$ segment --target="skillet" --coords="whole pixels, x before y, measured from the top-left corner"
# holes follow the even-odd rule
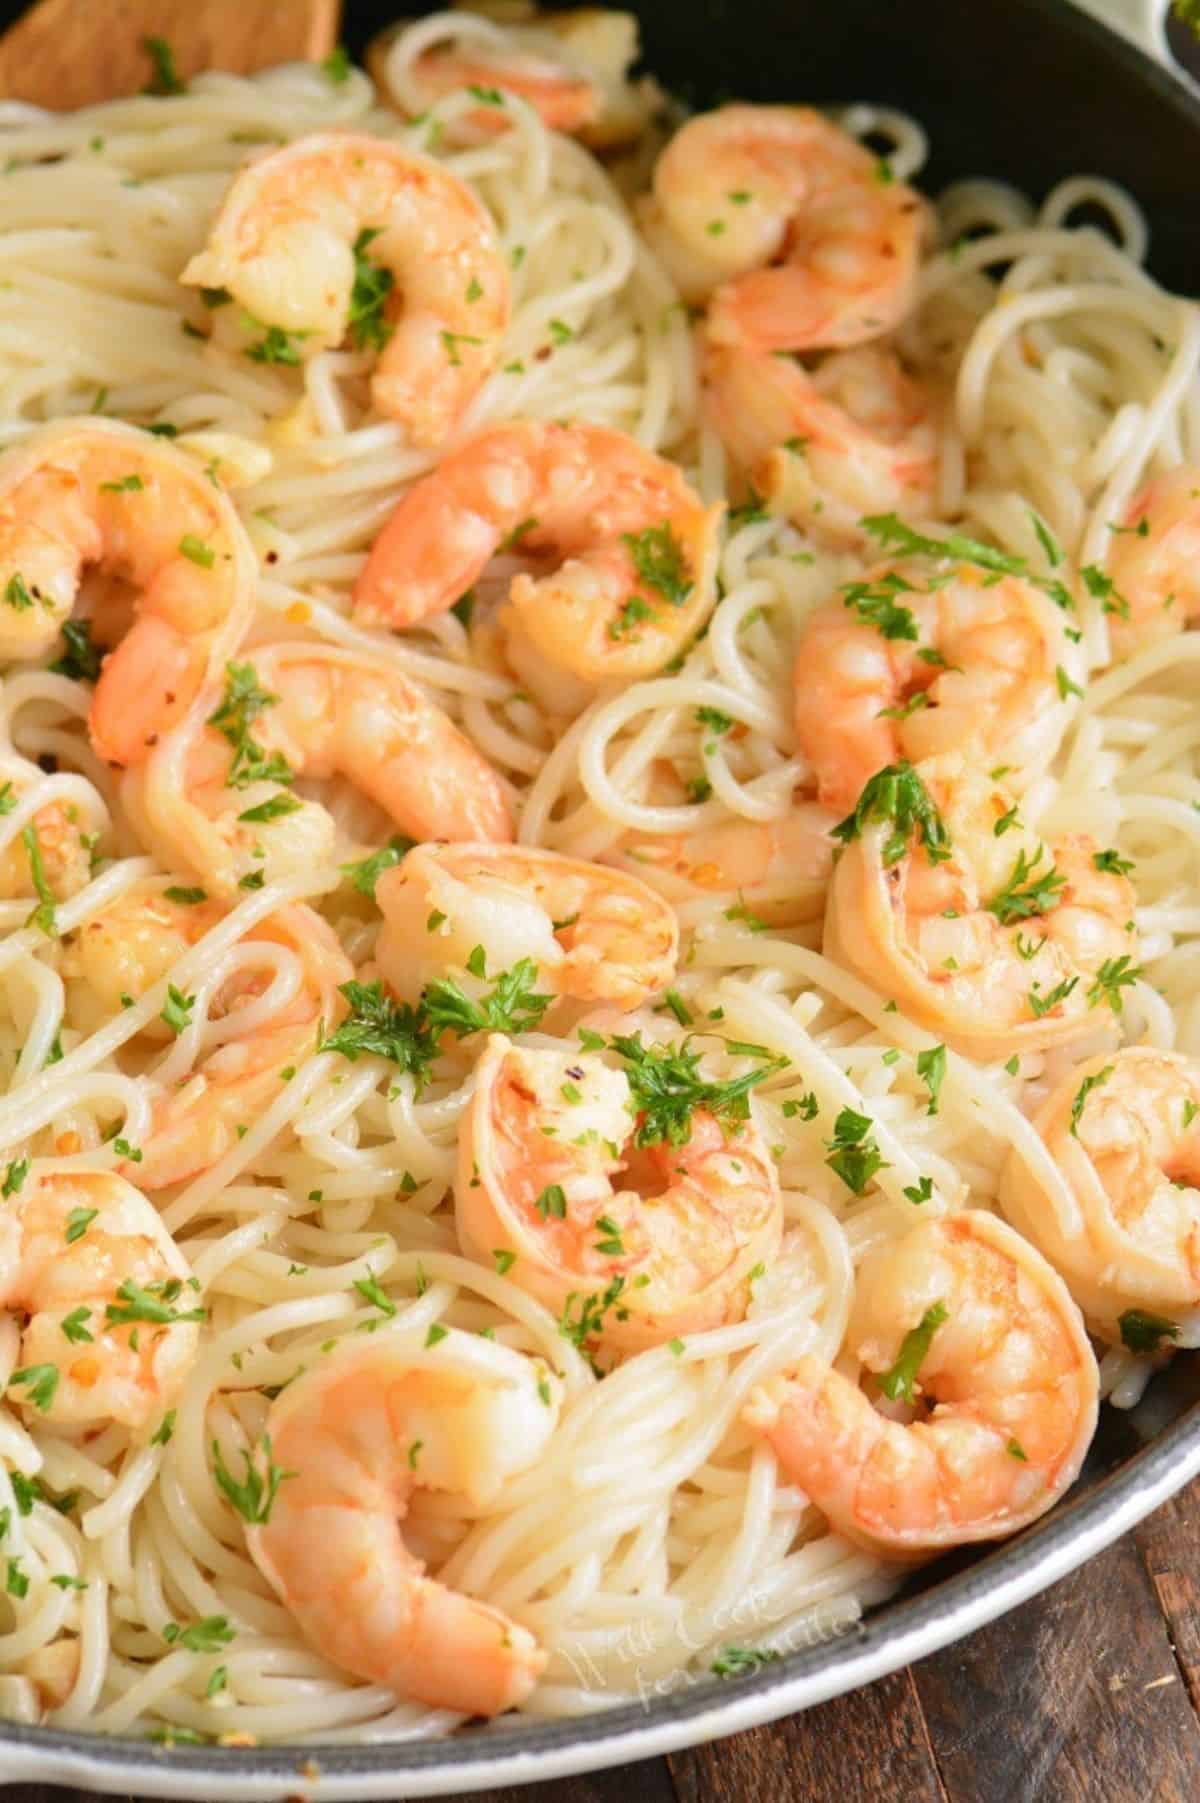
[[[1058,1579],[1135,1525],[1200,1471],[1200,1355],[1184,1354],[1158,1376],[1132,1412],[1105,1411],[1079,1480],[1065,1503],[1011,1542],[940,1559],[854,1630],[734,1680],[699,1679],[685,1688],[585,1718],[541,1723],[511,1717],[444,1741],[353,1747],[194,1749],[0,1724],[0,1784],[34,1781],[143,1796],[235,1800],[292,1797],[353,1800],[446,1795],[541,1780],[638,1759],[731,1733],[816,1704],[906,1665],[978,1628]],[[732,97],[825,104],[863,98],[912,112],[929,132],[933,155],[919,181],[932,194],[951,179],[980,174],[1009,181],[1037,197],[1066,175],[1083,171],[1118,180],[1136,196],[1151,222],[1151,271],[1182,292],[1200,292],[1200,217],[1192,174],[1200,157],[1200,102],[1149,56],[1061,0],[836,0],[640,0],[619,0],[640,14],[647,65],[697,105]],[[343,37],[355,54],[404,7],[399,0],[347,0]],[[1132,22],[1130,0],[1088,0]],[[19,16],[23,6],[0,0],[0,28]]]

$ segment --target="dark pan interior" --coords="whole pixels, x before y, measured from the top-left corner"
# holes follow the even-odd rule
[[[1193,174],[1200,163],[1200,106],[1155,65],[1059,0],[804,0],[620,0],[641,14],[647,64],[670,86],[700,104],[735,96],[815,103],[870,99],[912,111],[929,131],[933,159],[922,181],[930,191],[967,174],[1008,180],[1037,196],[1067,174],[1092,171],[1124,183],[1138,198],[1152,222],[1151,265],[1160,279],[1187,292],[1200,290],[1200,217]],[[883,1646],[965,1600],[1017,1577],[1050,1541],[1061,1545],[1193,1451],[1200,1437],[1200,1359],[1187,1354],[1155,1381],[1139,1408],[1124,1415],[1107,1409],[1073,1498],[1044,1522],[1006,1546],[942,1561],[918,1577],[853,1638],[857,1646]],[[449,1745],[211,1752],[175,1749],[168,1762],[173,1773],[212,1777],[212,1790],[277,1775],[283,1789],[303,1758],[313,1755],[326,1773],[370,1779],[455,1764],[465,1785],[487,1754],[535,1754],[574,1744],[604,1760],[604,1744],[654,1721],[697,1722],[697,1736],[714,1731],[698,1719],[719,1700],[757,1689],[768,1692],[840,1662],[838,1644],[804,1651],[747,1679],[696,1685],[649,1708],[626,1708],[579,1722],[530,1725],[511,1719],[489,1732],[468,1732]],[[112,1762],[149,1783],[165,1764],[161,1749],[37,1730],[5,1728],[0,1734],[0,1782],[5,1774],[4,1742],[27,1753],[39,1744],[68,1760],[85,1755],[95,1768]],[[420,10],[412,0],[348,0],[343,36],[356,53],[398,11]],[[0,1],[0,24],[12,21],[24,7]]]

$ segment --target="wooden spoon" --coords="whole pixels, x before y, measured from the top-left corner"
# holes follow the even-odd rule
[[[211,68],[246,74],[284,61],[324,59],[337,43],[342,0],[40,0],[0,38],[0,97],[21,99],[55,110],[68,110],[144,90],[155,72],[143,40],[156,37],[168,44],[180,79]]]

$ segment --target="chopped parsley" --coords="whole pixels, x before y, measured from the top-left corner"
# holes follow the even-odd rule
[[[187,85],[178,75],[173,48],[167,40],[160,36],[148,35],[141,38],[141,47],[151,62],[153,75],[143,92],[161,97],[187,93]]]
[[[871,1132],[873,1125],[871,1118],[845,1106],[837,1116],[834,1125],[834,1138],[828,1142],[829,1154],[825,1162],[842,1180],[855,1195],[862,1195],[877,1172],[888,1167]]]
[[[626,1288],[626,1279],[621,1275],[616,1275],[602,1292],[583,1293],[574,1291],[568,1295],[558,1324],[559,1332],[580,1350],[602,1331],[606,1314],[613,1310],[618,1321],[626,1319],[628,1311],[619,1301]]]
[[[9,1379],[9,1386],[25,1386],[28,1391],[28,1401],[42,1412],[48,1411],[52,1405],[60,1378],[59,1368],[55,1364],[43,1363],[14,1370]]]
[[[61,631],[65,648],[63,654],[50,665],[51,671],[77,681],[95,682],[100,674],[102,652],[91,642],[89,621],[68,619],[62,624]]]
[[[346,81],[351,71],[352,65],[348,51],[344,45],[338,43],[329,54],[319,63],[323,73],[331,83],[338,85]]]
[[[640,1031],[631,1036],[615,1036],[609,1043],[625,1063],[633,1102],[638,1115],[635,1144],[642,1148],[666,1142],[678,1146],[690,1140],[692,1112],[699,1107],[726,1122],[741,1122],[749,1117],[749,1091],[782,1065],[784,1060],[773,1060],[726,1082],[708,1080],[699,1073],[700,1055],[690,1049],[687,1041],[677,1046],[643,1045]]]
[[[939,1094],[946,1073],[947,1057],[945,1045],[938,1045],[919,1053],[916,1062],[917,1074],[926,1085],[929,1092],[928,1115],[937,1115]]]
[[[0,1186],[0,1196],[6,1198],[19,1192],[30,1169],[30,1160],[27,1156],[8,1163],[3,1182]],[[76,1210],[71,1213],[87,1212],[89,1220],[99,1211],[82,1211]],[[72,1236],[68,1232],[68,1240]]]
[[[832,829],[834,837],[847,844],[859,838],[869,822],[892,824],[894,829],[884,843],[882,856],[885,866],[894,865],[906,854],[912,833],[916,831],[931,864],[945,861],[950,855],[950,838],[944,823],[920,776],[909,762],[903,761],[878,771],[865,785],[853,812]]]
[[[1093,865],[1099,872],[1117,875],[1127,875],[1133,871],[1135,862],[1120,855],[1116,849],[1109,848],[1093,854]]]
[[[1084,1078],[1073,1099],[1070,1112],[1070,1134],[1078,1139],[1078,1127],[1089,1095],[1113,1075],[1115,1066],[1107,1065],[1097,1072],[1091,1074]]]
[[[451,366],[461,367],[462,361],[458,348],[462,344],[480,346],[484,342],[481,338],[444,329],[439,335]]]
[[[722,1648],[710,1668],[712,1674],[724,1679],[744,1676],[753,1673],[765,1664],[777,1661],[780,1656],[778,1652],[768,1649],[746,1648],[730,1645]]]
[[[1027,998],[1030,1009],[1035,1018],[1041,1019],[1069,997],[1079,982],[1078,975],[1064,979],[1045,994],[1040,993],[1040,984],[1034,984]]]
[[[874,627],[885,639],[917,642],[919,635],[916,619],[911,609],[896,602],[896,594],[913,591],[913,585],[896,572],[889,572],[870,582],[857,581],[842,585],[843,604],[856,613],[864,623]]]
[[[1066,878],[1059,873],[1053,864],[1039,873],[1039,868],[1045,849],[1040,847],[1031,861],[1023,849],[1019,852],[1012,870],[1002,889],[986,904],[986,908],[1005,926],[1048,913],[1062,901],[1061,891],[1066,887]]]
[[[1180,1329],[1177,1323],[1153,1313],[1137,1309],[1130,1309],[1119,1315],[1118,1322],[1122,1342],[1130,1350],[1139,1354],[1148,1354],[1157,1351],[1164,1340],[1173,1341],[1178,1338]]]
[[[71,1244],[77,1242],[84,1234],[91,1223],[100,1211],[76,1206],[68,1213],[65,1234],[66,1243]],[[5,1194],[12,1193],[8,1190],[6,1178]],[[29,1162],[25,1160],[27,1169]]]
[[[416,842],[412,839],[401,836],[393,836],[383,847],[360,862],[340,865],[341,873],[348,876],[354,889],[369,899],[374,900],[377,881],[384,871],[399,863]]]
[[[339,992],[349,1004],[350,1012],[335,1032],[321,1040],[320,1051],[336,1051],[354,1063],[363,1054],[383,1057],[414,1076],[419,1088],[424,1083],[437,1053],[435,1036],[424,1013],[407,1003],[397,1003],[385,996],[381,982],[366,984],[353,980],[339,986]]]
[[[905,1335],[895,1364],[880,1378],[880,1389],[892,1401],[899,1399],[909,1404],[915,1401],[915,1383],[922,1363],[927,1355],[936,1331],[949,1317],[945,1303],[939,1301],[927,1310],[918,1324]]]
[[[251,1524],[264,1524],[268,1522],[280,1484],[287,1479],[296,1476],[295,1472],[281,1470],[273,1461],[270,1436],[264,1434],[261,1444],[266,1466],[265,1479],[249,1453],[242,1451],[245,1469],[243,1478],[240,1482],[233,1477],[224,1464],[217,1440],[211,1442],[214,1481],[228,1500],[245,1521]]]
[[[393,1318],[397,1313],[397,1308],[373,1276],[363,1279],[355,1280],[353,1286],[364,1299],[380,1311],[380,1314],[386,1318]]]
[[[1136,983],[1142,975],[1142,968],[1133,964],[1129,953],[1103,962],[1096,972],[1094,980],[1087,992],[1089,1008],[1105,1002],[1114,1014],[1122,1014],[1124,1000],[1122,990]]]
[[[385,317],[385,307],[394,285],[394,276],[391,270],[370,260],[366,254],[368,247],[379,234],[380,228],[366,228],[360,231],[353,244],[354,274],[348,318],[348,330],[356,349],[381,351],[393,334],[394,327]]]
[[[233,748],[234,756],[225,779],[225,787],[243,790],[259,780],[289,784],[294,775],[285,759],[277,754],[267,755],[251,734],[251,725],[263,712],[278,703],[278,697],[260,687],[255,669],[251,663],[226,665],[226,684],[220,705],[207,719]]]
[[[421,1006],[434,1033],[450,1031],[460,1038],[484,1030],[516,1034],[536,1028],[554,997],[536,991],[537,965],[532,958],[524,958],[497,978],[490,994],[474,1002],[452,978],[439,979],[429,985],[423,994]]]
[[[162,1637],[168,1644],[176,1645],[197,1653],[214,1653],[235,1638],[235,1631],[224,1616],[209,1616],[183,1627],[178,1622],[170,1621],[163,1625]]]
[[[46,876],[36,827],[31,822],[22,829],[21,838],[27,853],[33,886],[39,903],[30,913],[25,924],[36,926],[46,937],[55,938],[58,932],[55,898]]]
[[[191,1011],[195,1004],[196,997],[183,994],[174,984],[168,984],[167,999],[159,1016],[177,1036],[191,1024]]]
[[[670,522],[666,521],[660,526],[648,527],[636,534],[622,534],[622,541],[629,550],[637,576],[642,585],[653,590],[674,606],[682,605],[692,591],[693,585],[683,548],[675,535]]]
[[[215,553],[212,547],[195,535],[188,533],[180,539],[178,549],[183,556],[201,568],[212,569],[215,562]]]
[[[240,812],[237,816],[238,822],[264,824],[299,811],[303,804],[297,798],[279,794]]]
[[[298,366],[300,362],[299,350],[290,340],[305,335],[300,333],[291,333],[276,325],[265,325],[263,339],[245,348],[245,354],[250,360],[266,365]],[[252,325],[257,326],[259,322],[251,321]]]
[[[553,1184],[543,1189],[535,1203],[535,1210],[543,1220],[553,1218],[562,1220],[566,1218],[566,1202],[565,1193],[561,1185]]]
[[[181,1323],[204,1322],[207,1318],[207,1310],[200,1306],[187,1310],[177,1310],[173,1305],[182,1290],[182,1281],[176,1278],[143,1286],[130,1279],[124,1280],[116,1291],[118,1302],[106,1304],[105,1319],[110,1327],[144,1322],[159,1325],[172,1325]]]
[[[34,605],[34,598],[20,572],[15,572],[8,580],[5,586],[3,597],[5,604],[18,612],[30,611]]]
[[[618,614],[608,625],[607,632],[610,639],[618,641],[631,635],[637,624],[654,618],[653,609],[640,596],[632,595],[624,602]]]

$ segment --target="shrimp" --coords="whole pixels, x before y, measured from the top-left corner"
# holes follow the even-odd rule
[[[342,776],[386,812],[401,830],[417,838],[506,841],[512,838],[511,814],[503,782],[488,761],[424,692],[395,669],[361,653],[303,640],[255,647],[251,662],[229,666],[224,696],[209,691],[192,715],[124,785],[124,801],[148,842],[156,846],[166,862],[192,869],[220,893],[229,894],[243,876],[261,870],[269,879],[331,860],[337,833],[331,816],[320,804],[291,797],[278,784],[300,775],[318,779]]]
[[[86,887],[91,875],[91,848],[95,842],[83,829],[75,805],[55,799],[36,811],[27,824],[33,839],[32,851],[23,834],[16,835],[0,852],[0,901],[33,895],[39,886],[35,879],[35,863],[37,874],[55,900],[66,900]],[[0,804],[16,801],[13,783],[0,783]]]
[[[510,1279],[557,1313],[580,1343],[598,1342],[610,1355],[639,1351],[685,1333],[741,1319],[749,1299],[751,1271],[775,1258],[782,1231],[782,1206],[775,1165],[753,1116],[727,1125],[703,1107],[692,1113],[687,1142],[630,1146],[638,1110],[628,1078],[597,1055],[517,1048],[503,1034],[493,1034],[475,1071],[475,1090],[460,1139],[455,1197],[458,1238],[464,1254],[486,1264],[511,1254]],[[631,1187],[613,1188],[617,1172],[629,1178]]]
[[[149,1201],[121,1175],[38,1159],[0,1209],[0,1308],[25,1314],[18,1367],[9,1377],[8,1398],[40,1422],[94,1427],[116,1422],[140,1435],[159,1422],[176,1397],[196,1354],[204,1309],[193,1306],[195,1284],[187,1264]]]
[[[133,607],[134,623],[104,659],[89,717],[91,741],[102,758],[128,765],[144,760],[160,735],[183,714],[205,677],[238,642],[250,617],[257,564],[254,552],[226,494],[185,452],[131,425],[86,416],[45,427],[0,456],[0,596],[0,662],[40,658],[53,649],[74,609],[85,567],[96,564],[112,584],[96,613],[105,623]]]
[[[891,1560],[918,1560],[946,1547],[1010,1535],[1039,1517],[1063,1495],[1078,1474],[1097,1422],[1099,1375],[1081,1317],[1060,1277],[1033,1247],[995,1216],[972,1210],[917,1226],[902,1239],[869,1253],[859,1272],[846,1342],[870,1373],[892,1375],[887,1394],[920,1397],[921,1412],[909,1424],[885,1417],[856,1383],[815,1357],[803,1357],[790,1372],[753,1393],[743,1418],[768,1439],[785,1470],[840,1533]]]
[[[437,163],[375,136],[339,132],[309,135],[248,162],[234,178],[202,253],[190,259],[180,279],[186,284],[226,288],[253,318],[288,333],[301,357],[338,344],[349,334],[360,350],[372,345],[379,351],[370,386],[377,410],[402,424],[416,445],[440,444],[495,366],[510,315],[508,262],[489,214],[465,183]]]
[[[1124,988],[1136,978],[1135,892],[1127,877],[1097,865],[1093,841],[1075,834],[1049,846],[1019,820],[1014,796],[957,753],[918,766],[901,764],[880,772],[866,787],[855,812],[837,831],[848,843],[834,867],[825,920],[824,953],[899,1003],[904,1012],[970,1056],[994,1059],[1072,1039],[1096,1029],[1107,1007],[1119,1012]]]
[[[230,970],[209,999],[205,1039],[216,1047],[160,1095],[156,1103],[150,1137],[120,1169],[151,1191],[211,1168],[236,1143],[238,1132],[258,1119],[287,1084],[286,1072],[315,1050],[320,1029],[333,1030],[346,1010],[339,986],[352,980],[355,972],[328,923],[310,907],[292,903],[253,925],[227,958]],[[119,1013],[124,997],[139,998],[225,915],[223,904],[180,902],[149,884],[128,893],[81,927],[69,974],[79,973],[105,1020]],[[276,980],[284,984],[285,998],[263,1018],[256,1005]],[[155,1021],[148,1030],[150,1037],[170,1037],[170,1029]],[[238,1032],[242,1013],[252,1024]]]
[[[1066,1222],[1015,1148],[1002,1178],[1000,1200],[1005,1212],[1058,1268],[1093,1330],[1107,1341],[1138,1346],[1137,1327],[1150,1316],[1149,1345],[1178,1333],[1178,1316],[1200,1304],[1200,1062],[1182,1055],[1140,1045],[1082,1064],[1047,1098],[1033,1123],[1075,1198],[1079,1220]]]
[[[523,554],[555,549],[569,559],[553,576],[518,575],[512,580],[501,622],[524,637],[551,662],[591,682],[610,677],[634,679],[657,671],[696,633],[713,606],[721,506],[706,508],[676,468],[619,431],[582,422],[571,426],[517,420],[489,428],[443,458],[436,470],[409,489],[375,541],[353,593],[354,615],[361,622],[406,627],[449,608],[474,584],[496,552],[517,544]]]
[[[677,907],[686,900],[739,895],[755,918],[780,926],[799,924],[820,915],[833,862],[833,843],[830,834],[836,816],[810,802],[796,801],[780,819],[763,821],[736,818],[709,828],[673,835],[632,834],[604,857],[607,862],[644,869]]]
[[[814,770],[819,801],[842,811],[852,806],[871,775],[902,758],[917,761],[974,744],[984,765],[1004,764],[1006,784],[1019,793],[1049,765],[1070,718],[1072,689],[1083,676],[1078,649],[1067,639],[1062,613],[1047,596],[1022,577],[992,573],[973,564],[908,559],[876,567],[842,589],[842,601],[821,606],[806,618],[798,635],[793,688],[797,742]]]
[[[653,202],[645,211],[642,225],[691,300],[710,296],[707,327],[714,342],[762,352],[854,347],[896,327],[912,306],[923,244],[930,231],[926,202],[856,140],[811,108],[738,105],[694,117],[675,134],[655,165]]]
[[[511,117],[492,95],[515,95],[533,107],[546,127],[576,136],[595,149],[612,149],[639,136],[651,110],[639,84],[631,84],[627,73],[639,54],[637,17],[603,8],[573,8],[546,14],[530,8],[502,33],[464,7],[457,20],[446,19],[449,42],[424,49],[408,67],[406,84],[393,79],[392,56],[397,41],[410,29],[411,21],[395,22],[368,46],[366,66],[384,98],[403,112],[423,112],[444,95],[463,88],[482,89],[488,98],[467,116],[472,130],[490,134],[508,129]]]
[[[384,919],[375,954],[386,979],[397,995],[415,1002],[430,981],[448,974],[470,995],[479,992],[505,970],[528,958],[536,963],[538,984],[555,996],[630,1009],[668,987],[675,973],[679,929],[673,908],[637,879],[547,850],[486,845],[422,845],[379,878],[375,894]]]
[[[909,515],[929,512],[936,474],[939,428],[938,409],[931,395],[904,371],[894,353],[871,346],[833,354],[813,373],[775,354],[710,344],[702,364],[706,412],[729,453],[770,507],[813,535],[839,547],[863,544],[862,517],[889,513]]]
[[[1144,644],[1167,638],[1200,616],[1200,467],[1184,465],[1151,480],[1133,500],[1108,554],[1107,573],[1115,588],[1110,628],[1114,652],[1123,658]]]
[[[391,1687],[398,1696],[472,1715],[493,1715],[523,1702],[546,1661],[532,1635],[502,1612],[424,1575],[422,1564],[405,1544],[399,1526],[414,1488],[465,1493],[474,1506],[489,1503],[510,1477],[538,1461],[556,1425],[561,1387],[543,1364],[507,1347],[460,1331],[431,1346],[423,1332],[385,1329],[369,1340],[344,1345],[296,1380],[273,1402],[266,1422],[272,1459],[285,1473],[266,1520],[246,1532],[250,1554],[312,1644],[331,1661],[360,1677]]]

